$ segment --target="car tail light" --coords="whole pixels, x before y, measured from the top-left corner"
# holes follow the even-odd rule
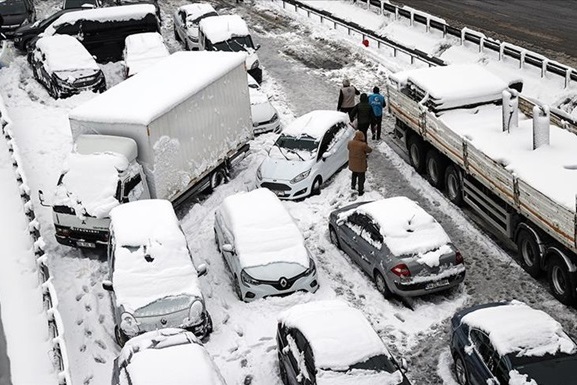
[[[406,264],[399,264],[395,266],[390,270],[394,273],[394,274],[400,277],[410,277],[411,275],[411,273],[409,269]]]
[[[464,262],[464,260],[462,254],[457,250],[455,254],[456,262],[456,264],[463,264]]]

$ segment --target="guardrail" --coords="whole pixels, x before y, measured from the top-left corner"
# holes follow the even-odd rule
[[[26,178],[20,165],[20,155],[14,141],[10,126],[10,121],[0,98],[0,128],[1,128],[11,154],[12,163],[17,181],[19,186],[20,194],[23,204],[25,213],[29,221],[28,231],[33,240],[33,244],[43,296],[42,300],[48,321],[48,328],[51,335],[53,352],[53,361],[58,371],[57,376],[60,385],[72,385],[69,367],[69,361],[67,351],[63,337],[64,325],[60,314],[57,309],[58,305],[58,299],[47,264],[47,256],[44,250],[45,244],[40,234],[40,225],[36,218],[34,210],[33,204],[30,198],[30,190],[27,183]]]

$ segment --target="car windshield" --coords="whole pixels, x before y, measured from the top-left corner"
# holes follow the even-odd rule
[[[320,368],[323,370],[342,373],[346,373],[352,370],[361,370],[377,372],[382,372],[393,373],[398,370],[393,364],[390,359],[387,355],[382,354],[382,355],[373,356],[365,361],[354,364],[343,370],[339,370],[327,368]]]
[[[515,370],[522,374],[528,375],[530,379],[534,380],[540,385],[577,385],[577,376],[575,376],[575,369],[577,366],[577,355],[563,355],[559,354],[555,356],[550,355],[539,357],[517,357],[510,355],[509,357]]]
[[[84,6],[93,7],[97,4],[95,0],[66,0],[65,3],[65,7],[66,9],[75,8],[81,8]]]
[[[191,296],[182,294],[184,295],[170,296],[161,298],[151,303],[136,310],[134,314],[135,317],[146,317],[162,315],[178,312],[189,308],[195,298]]]
[[[285,135],[281,135],[275,143],[275,146],[285,149],[289,150],[302,151],[315,152],[318,146],[318,143],[315,138],[308,136],[303,136],[297,137]]]
[[[0,15],[2,15],[23,14],[27,12],[24,2],[20,1],[7,1],[5,2],[0,2]]]
[[[237,36],[225,41],[216,43],[214,45],[214,50],[225,51],[231,51],[236,52],[247,51],[247,49],[254,49],[254,45],[250,36],[245,36],[239,37]]]

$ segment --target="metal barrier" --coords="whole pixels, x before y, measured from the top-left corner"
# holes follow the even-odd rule
[[[63,335],[64,328],[61,316],[57,309],[58,305],[58,299],[46,261],[47,257],[44,251],[44,242],[40,234],[40,225],[36,218],[32,202],[30,198],[30,191],[24,174],[19,164],[21,159],[14,141],[12,133],[10,129],[10,121],[7,115],[1,99],[0,100],[0,127],[4,135],[10,153],[15,174],[19,186],[20,194],[24,207],[24,211],[29,221],[28,229],[33,241],[33,246],[39,273],[40,283],[43,294],[43,304],[48,320],[48,328],[51,335],[53,352],[53,361],[58,371],[57,376],[60,385],[72,385],[67,350],[64,342]]]

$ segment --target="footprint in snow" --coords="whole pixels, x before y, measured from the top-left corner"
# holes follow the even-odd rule
[[[83,324],[84,320],[82,319],[78,319],[76,322],[77,325],[79,326]]]
[[[93,356],[93,358],[95,362],[103,364],[106,363],[106,359],[102,358],[104,357],[98,356]]]
[[[253,377],[253,376],[249,374],[249,375],[246,376],[243,383],[245,385],[250,385],[252,383]]]
[[[90,385],[92,381],[94,376],[92,375],[90,375],[86,377],[83,382],[83,385]]]
[[[104,323],[105,317],[102,313],[100,316],[99,314],[98,321],[101,325],[102,324]]]
[[[75,300],[78,302],[84,297],[85,293],[78,293],[80,294],[76,295]]]
[[[101,340],[98,339],[94,341],[97,346],[104,350],[107,348],[106,344]]]
[[[244,368],[248,366],[248,362],[246,358],[243,358],[240,362],[241,369],[242,368]]]
[[[79,351],[82,353],[86,351],[86,345],[84,344],[80,346]]]
[[[243,329],[239,326],[238,325],[235,327],[235,331],[236,333],[239,337],[243,337],[244,333]]]
[[[89,312],[93,309],[92,308],[90,304],[85,304],[85,306],[84,307],[87,312]]]

